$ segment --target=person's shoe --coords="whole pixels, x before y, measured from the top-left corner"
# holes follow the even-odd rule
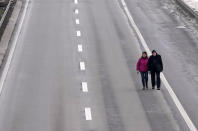
[[[157,90],[160,90],[160,88],[157,88]]]
[[[155,88],[156,87],[152,87],[153,91]]]
[[[143,87],[142,90],[145,90],[145,87]]]

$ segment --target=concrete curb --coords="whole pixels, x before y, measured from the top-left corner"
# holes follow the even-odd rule
[[[182,8],[193,16],[197,19],[198,19],[198,12],[193,9],[182,0],[175,0]]]

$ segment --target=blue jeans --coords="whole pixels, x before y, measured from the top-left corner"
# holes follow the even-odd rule
[[[145,86],[148,87],[148,72],[140,72],[141,74],[142,82],[144,88]]]

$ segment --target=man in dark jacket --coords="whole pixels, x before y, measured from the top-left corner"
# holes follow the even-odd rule
[[[155,89],[156,81],[156,76],[157,78],[157,89],[160,90],[161,82],[160,76],[160,72],[164,71],[163,70],[163,65],[161,57],[154,49],[152,52],[152,54],[149,59],[148,64],[148,69],[151,73],[152,89]]]

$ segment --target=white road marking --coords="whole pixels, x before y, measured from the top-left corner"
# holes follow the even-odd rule
[[[178,109],[181,115],[185,121],[190,130],[191,131],[197,131],[197,129],[194,124],[191,120],[187,113],[183,107],[181,103],[175,93],[165,77],[163,73],[161,75],[161,79],[170,95]],[[149,49],[147,44],[141,33],[136,24],[134,21],[134,20],[128,9],[127,4],[126,6],[125,0],[121,0],[122,4],[124,8],[124,10],[130,22],[138,37],[141,42],[142,45],[150,56],[151,54],[151,53],[150,49]]]
[[[185,29],[187,27],[183,26],[177,26],[176,29]]]
[[[82,82],[82,91],[84,92],[88,92],[88,87],[87,82]]]
[[[77,9],[76,8],[74,12],[76,13],[74,14],[79,14],[79,10]]]
[[[91,108],[87,107],[85,109],[85,117],[87,121],[93,120],[92,119]]]
[[[81,35],[81,31],[76,31],[77,38],[78,37],[82,36]]]
[[[80,24],[80,20],[78,19],[76,19],[76,24],[79,25]]]
[[[78,4],[78,0],[74,0],[74,3],[77,4]]]
[[[3,89],[4,83],[7,77],[7,76],[10,66],[14,53],[17,43],[19,36],[21,32],[22,27],[24,22],[25,16],[27,12],[27,9],[29,4],[29,0],[27,0],[25,4],[24,11],[22,12],[21,19],[19,23],[18,28],[16,32],[15,36],[13,40],[13,43],[10,45],[12,45],[9,53],[8,56],[4,69],[2,73],[2,75],[0,79],[0,94],[1,94]]]
[[[81,44],[79,44],[78,47],[78,52],[83,52],[83,48]]]
[[[83,72],[85,69],[85,62],[80,62],[80,68]]]

